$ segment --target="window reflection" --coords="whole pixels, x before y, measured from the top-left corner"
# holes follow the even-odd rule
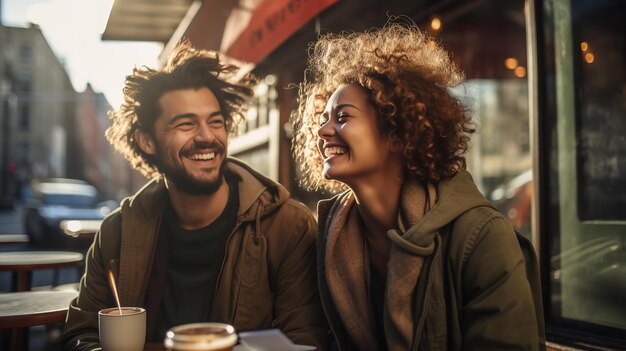
[[[467,80],[465,85],[455,90],[456,95],[470,97],[473,113],[479,132],[473,136],[471,148],[467,156],[468,167],[480,189],[520,231],[530,238],[531,226],[531,214],[532,182],[529,125],[526,37],[524,1],[489,2],[474,2],[469,11],[462,13],[455,12],[432,17],[427,30],[432,34],[452,53],[454,61],[466,72]]]

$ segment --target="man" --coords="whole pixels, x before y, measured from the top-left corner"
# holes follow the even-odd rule
[[[81,280],[79,297],[70,304],[64,332],[66,347],[73,350],[98,348],[98,310],[116,305],[107,280],[109,268],[115,273],[121,306],[144,306],[147,311],[147,341],[161,342],[168,328],[185,323],[212,321],[232,324],[238,331],[279,328],[295,343],[325,347],[327,328],[317,292],[314,248],[316,224],[306,207],[290,198],[288,191],[240,161],[227,157],[228,134],[243,117],[244,103],[252,96],[251,79],[247,76],[235,83],[230,81],[237,72],[237,67],[221,63],[217,54],[194,49],[187,43],[180,43],[163,69],[136,68],[125,82],[125,101],[119,110],[111,114],[113,124],[107,132],[107,139],[129,160],[130,164],[152,180],[133,196],[124,200],[119,209],[105,219],[87,255],[86,272]]]

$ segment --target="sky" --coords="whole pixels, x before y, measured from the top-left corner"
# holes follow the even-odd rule
[[[122,88],[125,76],[131,72],[134,67],[145,66],[156,67],[158,56],[162,49],[162,45],[158,43],[119,41],[101,41],[101,35],[104,30],[114,0],[0,0],[2,7],[2,22],[5,26],[26,27],[31,23],[37,24],[56,55],[64,64],[75,90],[79,92],[83,91],[89,82],[95,91],[104,93],[109,103],[114,108],[118,108],[123,100]]]

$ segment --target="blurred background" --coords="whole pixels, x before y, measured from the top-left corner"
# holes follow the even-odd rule
[[[2,17],[0,29],[0,127],[0,233],[24,233],[29,242],[2,246],[0,250],[86,250],[93,225],[145,182],[106,142],[103,131],[110,125],[106,112],[121,103],[123,78],[135,65],[160,65],[180,38],[188,38],[196,47],[221,51],[228,59],[260,77],[246,122],[229,142],[229,152],[285,186],[314,212],[317,201],[333,194],[307,191],[299,186],[299,174],[290,153],[292,132],[289,117],[296,107],[297,85],[304,75],[308,45],[321,33],[368,29],[384,25],[391,16],[404,16],[399,21],[413,21],[450,51],[454,61],[467,73],[467,82],[453,91],[472,108],[478,129],[467,155],[469,169],[481,190],[523,234],[532,240],[540,257],[549,346],[587,350],[623,349],[626,344],[626,211],[626,67],[626,3],[619,0],[384,0],[114,0],[91,1],[67,0],[44,1],[0,0]],[[52,273],[35,272],[33,287],[51,285]],[[76,281],[75,271],[69,271],[58,283]],[[10,290],[7,275],[2,290]]]

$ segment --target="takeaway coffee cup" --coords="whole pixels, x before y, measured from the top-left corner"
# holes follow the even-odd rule
[[[122,315],[120,312],[119,307],[102,309],[98,314],[100,343],[104,351],[140,351],[144,348],[146,333],[146,313],[145,309],[137,307],[121,307]]]
[[[222,323],[193,323],[176,326],[168,330],[164,341],[164,345],[168,350],[175,351],[231,351],[237,342],[237,335],[233,326]]]

